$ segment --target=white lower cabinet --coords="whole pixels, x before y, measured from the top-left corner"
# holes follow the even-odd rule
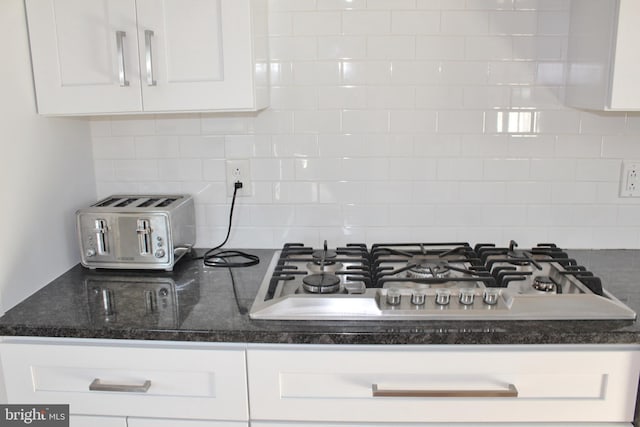
[[[127,422],[126,418],[122,417],[91,416],[75,415],[71,415],[69,421],[69,426],[72,427],[127,427]]]
[[[272,427],[340,423],[350,427],[358,427],[374,423],[404,424],[419,423],[434,426],[462,423],[466,426],[491,423],[510,423],[501,425],[523,425],[534,422],[539,426],[565,425],[590,423],[594,426],[629,425],[633,420],[640,367],[640,354],[637,346],[368,346],[254,346],[249,346],[247,356],[252,426]]]
[[[160,419],[173,419],[166,425],[197,427],[238,427],[248,425],[248,411],[245,346],[220,344],[93,340],[47,339],[18,339],[4,339],[0,346],[0,353],[9,403],[69,404],[74,425],[78,427],[95,425],[82,416],[103,416],[115,418],[97,418],[96,424],[107,426],[139,426],[162,425]]]
[[[71,427],[271,427],[443,427],[453,425],[464,427],[601,427],[630,426],[633,420],[640,372],[640,345],[543,345],[539,346],[485,345],[364,346],[350,345],[276,345],[36,338],[7,338],[0,340],[0,354],[9,404],[70,404]]]
[[[127,419],[127,427],[248,427],[248,422],[219,421],[201,420],[194,420],[162,419],[136,418],[131,417]]]

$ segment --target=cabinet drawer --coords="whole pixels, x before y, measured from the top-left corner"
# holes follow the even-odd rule
[[[69,421],[69,426],[72,427],[127,427],[127,421],[125,417],[116,417],[94,416],[71,415]]]
[[[127,419],[127,427],[248,427],[248,421],[221,421],[199,420],[156,419],[144,418],[130,418]]]
[[[205,345],[201,346],[171,344],[123,343],[103,340],[89,344],[79,343],[75,340],[67,345],[53,344],[4,342],[0,347],[9,403],[24,403],[69,404],[71,414],[230,420],[248,420],[245,360],[244,349],[238,347]]]
[[[631,422],[634,410],[640,363],[636,347],[578,346],[545,346],[545,350],[522,346],[450,346],[366,347],[303,346],[274,347],[251,346],[247,353],[250,383],[251,417],[256,420],[285,420],[382,422]]]

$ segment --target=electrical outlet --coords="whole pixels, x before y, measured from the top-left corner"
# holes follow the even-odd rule
[[[620,185],[620,197],[640,197],[640,160],[636,161],[623,161],[622,163]]]
[[[235,182],[242,182],[242,188],[238,189],[237,196],[250,196],[252,193],[252,187],[250,166],[250,162],[247,158],[242,160],[226,160],[226,176],[227,192],[228,196],[232,196],[234,192]]]

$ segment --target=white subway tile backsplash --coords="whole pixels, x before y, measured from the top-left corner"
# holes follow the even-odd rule
[[[182,115],[178,116],[156,116],[155,125],[155,132],[159,135],[197,135],[201,134],[201,121],[200,116],[192,115]]]
[[[512,35],[532,35],[537,33],[538,15],[538,11],[528,11],[519,10],[515,11],[498,11],[490,12],[489,17],[489,34]]]
[[[543,182],[515,181],[510,181],[506,183],[506,193],[505,202],[511,204],[535,205],[551,203],[553,183]]]
[[[380,59],[411,59],[415,58],[415,37],[411,36],[391,35],[380,36],[377,35],[373,36],[367,36],[367,58],[382,60]]]
[[[324,0],[317,3],[317,9],[320,10],[328,9],[329,10],[344,10],[361,9],[366,7],[367,0]]]
[[[465,58],[468,60],[511,60],[513,57],[513,44],[511,38],[494,36],[483,36],[479,37],[467,37],[465,40]]]
[[[259,112],[97,117],[90,124],[98,197],[131,192],[192,193],[196,202],[197,246],[210,247],[225,239],[231,198],[227,194],[226,159],[249,159],[251,167],[251,194],[237,199],[229,247],[277,247],[291,240],[317,246],[326,238],[335,246],[353,242],[408,241],[457,241],[506,243],[513,238],[523,247],[550,240],[569,248],[640,248],[640,199],[618,197],[621,160],[640,160],[640,114],[582,111],[566,107],[563,102],[569,24],[569,0],[269,0],[271,107]]]
[[[530,176],[530,168],[533,168],[529,159],[488,159],[483,162],[484,175],[484,179],[490,181],[521,181],[528,180]]]
[[[199,159],[157,159],[158,175],[161,180],[177,181],[192,181],[203,180],[203,161]]]
[[[342,167],[342,159],[334,158],[304,158],[304,159],[295,159],[295,179],[302,181],[330,181],[340,177],[340,171]]]
[[[345,133],[362,133],[367,132],[371,133],[380,132],[388,132],[390,128],[390,123],[389,112],[382,110],[347,110],[342,112],[342,131]]]
[[[373,227],[390,226],[389,217],[389,208],[387,204],[373,205],[366,204],[358,205],[348,204],[343,207],[344,223],[345,226],[354,227]]]
[[[293,34],[296,36],[323,35],[331,35],[340,34],[341,28],[341,16],[340,12],[335,12],[316,11],[312,12],[293,12]]]
[[[437,179],[443,181],[457,181],[478,180],[482,180],[484,167],[483,160],[479,159],[463,158],[447,159],[449,158],[443,158],[438,160],[437,167]]]
[[[92,140],[92,146],[94,159],[131,159],[135,157],[135,145],[133,137],[94,137]]]
[[[363,86],[333,86],[324,88],[319,92],[317,108],[322,110],[351,109],[363,109],[367,107],[367,89]]]
[[[293,128],[295,133],[310,133],[314,134],[329,133],[338,133],[341,129],[341,112],[338,110],[327,110],[323,111],[294,111]]]
[[[211,137],[195,136],[185,136],[178,139],[179,151],[179,156],[182,158],[225,158],[225,141],[224,137],[218,136]]]
[[[116,136],[131,136],[152,135],[156,135],[156,124],[153,116],[150,117],[146,116],[139,118],[132,116],[121,116],[113,117],[111,121],[111,135]]]
[[[592,182],[554,182],[552,186],[552,203],[592,204],[597,202],[597,188]]]
[[[367,41],[366,36],[327,36],[319,38],[317,41],[318,49],[318,57],[321,59],[362,59],[366,57],[367,49]]]
[[[448,60],[464,60],[466,51],[465,46],[466,37],[461,36],[452,36],[446,37],[430,35],[418,35],[416,38],[416,58],[420,60],[431,60],[435,61]]]
[[[202,177],[199,179],[203,179],[206,181],[226,181],[226,160],[222,159],[202,159],[201,169],[202,171]],[[197,179],[191,179],[194,180],[199,180]]]
[[[311,227],[321,227],[340,226],[343,224],[342,215],[342,209],[340,206],[332,205],[299,205],[294,208],[295,212],[295,218],[294,222],[296,226]]]
[[[300,62],[294,63],[292,68],[293,72],[293,79],[292,84],[303,86],[309,85],[314,86],[326,86],[339,84],[341,80],[341,76],[340,61],[326,61],[324,62]]]
[[[150,160],[140,159],[132,160],[122,159],[120,160],[114,160],[115,174],[116,179],[123,181],[150,181],[159,179],[157,160]]]
[[[345,158],[342,162],[342,168],[339,175],[340,179],[350,181],[378,181],[388,179],[389,171],[389,161],[385,158]]]
[[[448,35],[484,35],[489,33],[489,12],[485,11],[459,11],[443,10],[441,13],[441,32]]]
[[[295,205],[283,205],[279,206],[271,205],[247,205],[246,210],[250,216],[251,225],[258,227],[283,226],[293,226],[295,223]],[[228,215],[228,209],[225,209],[225,213]]]
[[[576,161],[569,159],[532,159],[530,166],[530,177],[532,180],[543,181],[571,181],[575,179],[576,175]]]
[[[326,181],[322,182],[319,182],[319,203],[333,203],[338,204],[353,203],[364,203],[366,199],[366,193],[367,183],[363,182],[333,181]]]
[[[135,154],[136,158],[144,159],[171,158],[175,158],[179,157],[179,138],[172,136],[151,136],[147,137],[136,137],[134,141],[135,147]]]
[[[484,111],[467,110],[463,111],[443,110],[438,112],[437,117],[437,132],[440,133],[467,134],[479,134],[483,133],[484,125]]]
[[[392,63],[389,61],[342,61],[342,84],[378,85],[385,85],[390,83],[392,78]]]
[[[389,114],[389,128],[391,132],[398,133],[432,133],[436,132],[437,126],[437,113],[429,110],[392,110]]]
[[[358,11],[347,11],[342,14],[342,30],[343,34],[361,35],[372,34],[386,34],[390,32],[391,24],[391,15],[389,11],[356,10]]]
[[[271,157],[272,153],[271,144],[271,137],[267,136],[245,135],[232,135],[225,137],[225,151],[227,159],[241,159],[255,157]]]
[[[440,30],[441,19],[439,11],[394,11],[391,15],[391,32],[394,34],[413,35],[434,34],[438,34]]]

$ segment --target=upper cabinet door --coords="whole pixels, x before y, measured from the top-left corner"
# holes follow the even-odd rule
[[[143,110],[152,112],[182,110],[215,110],[228,109],[233,110],[252,109],[256,104],[254,89],[254,71],[251,10],[249,1],[227,0],[137,0],[138,16],[138,36],[142,80]]]
[[[254,111],[267,107],[269,98],[268,52],[266,0],[26,0],[38,108],[41,114],[110,114],[140,112]]]
[[[38,109],[41,114],[83,114],[113,112],[132,112],[141,110],[137,41],[135,0],[27,0],[26,4]]]
[[[636,0],[579,0],[571,3],[571,24],[569,36],[568,65],[568,73],[566,93],[566,104],[580,108],[611,111],[627,111],[640,110],[640,51],[637,46],[640,35],[640,3]]]

